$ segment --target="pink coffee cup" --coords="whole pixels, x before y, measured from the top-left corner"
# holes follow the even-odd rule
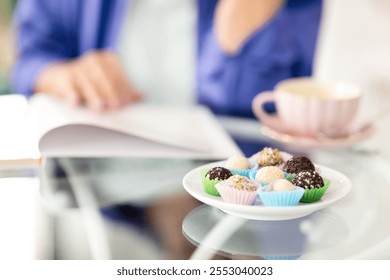
[[[358,86],[350,83],[326,83],[317,81],[311,78],[294,78],[279,82],[273,91],[259,93],[253,100],[252,105],[252,109],[256,117],[266,126],[278,131],[300,136],[315,137],[319,135],[333,136],[346,135],[357,114],[362,93]],[[271,115],[263,110],[264,103],[273,101],[276,103],[277,114]]]

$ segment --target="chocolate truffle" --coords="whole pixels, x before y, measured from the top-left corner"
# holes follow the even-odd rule
[[[273,182],[272,186],[272,190],[275,191],[291,191],[295,190],[295,188],[293,184],[289,181],[285,179],[279,179],[274,182]]]
[[[239,155],[231,157],[226,161],[225,167],[227,168],[241,170],[249,169],[249,163],[248,159],[243,156]]]
[[[296,186],[298,186],[305,189],[309,189],[320,188],[324,186],[324,182],[322,178],[316,171],[310,170],[305,170],[307,171],[302,171],[296,174],[296,175],[292,181],[292,183]]]
[[[301,171],[310,170],[314,171],[315,169],[315,167],[311,160],[304,156],[294,156],[286,162],[283,168],[283,169],[285,172],[295,174]]]
[[[255,176],[255,179],[260,182],[265,184],[269,184],[278,179],[285,179],[284,172],[277,167],[273,166],[265,166],[267,167],[260,168],[257,172]]]
[[[260,166],[275,166],[281,164],[283,161],[282,155],[280,154],[279,150],[275,148],[266,147],[258,153],[257,157],[257,161]]]
[[[213,167],[215,168],[211,168],[206,174],[205,177],[209,179],[210,180],[225,180],[232,176],[233,174],[227,169],[223,167]]]

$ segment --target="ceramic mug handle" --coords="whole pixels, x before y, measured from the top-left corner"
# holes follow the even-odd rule
[[[280,130],[282,127],[282,123],[279,117],[276,115],[273,116],[267,113],[263,108],[264,103],[268,102],[275,101],[275,94],[271,91],[266,91],[260,93],[256,95],[252,102],[252,110],[256,117],[265,125],[271,128],[276,130]]]

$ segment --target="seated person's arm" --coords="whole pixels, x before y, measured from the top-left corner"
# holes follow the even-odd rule
[[[91,51],[85,54],[80,54],[78,45],[81,29],[76,23],[77,15],[65,7],[68,1],[34,0],[20,0],[15,14],[17,53],[17,59],[13,70],[12,85],[15,92],[29,96],[35,92],[42,92],[57,96],[73,104],[85,103],[89,107],[98,110],[116,108],[120,106],[139,99],[140,95],[129,83],[126,79],[119,61],[115,54],[105,51]]]
[[[215,28],[217,39],[222,48],[226,53],[233,54],[237,52],[248,38],[253,33],[267,23],[268,21],[283,4],[284,0],[220,0],[218,4],[215,16]]]
[[[276,83],[287,78],[311,75],[311,68],[320,18],[322,0],[291,0],[284,2],[276,0],[263,0],[275,3],[263,11],[259,7],[248,12],[249,4],[257,5],[264,4],[262,0],[200,0],[199,5],[200,17],[199,28],[197,91],[199,103],[208,105],[215,113],[220,114],[254,118],[251,108],[251,104],[255,95],[263,91],[272,90]],[[266,107],[267,110],[274,111],[273,106]]]

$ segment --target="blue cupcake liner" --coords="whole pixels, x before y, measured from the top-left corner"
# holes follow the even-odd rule
[[[234,175],[239,175],[244,176],[250,179],[249,174],[251,174],[253,171],[256,175],[257,169],[258,168],[246,169],[241,170],[228,168],[232,173]]]
[[[252,181],[256,181],[255,178],[256,175],[258,170],[260,169],[253,169],[249,171],[248,175],[249,179],[254,180]],[[259,183],[261,183],[260,181]]]
[[[280,207],[293,206],[299,205],[298,204],[303,195],[305,191],[305,190],[299,187],[298,187],[293,191],[267,191],[268,185],[267,186],[260,188],[257,192],[261,200],[265,206],[276,206]]]

